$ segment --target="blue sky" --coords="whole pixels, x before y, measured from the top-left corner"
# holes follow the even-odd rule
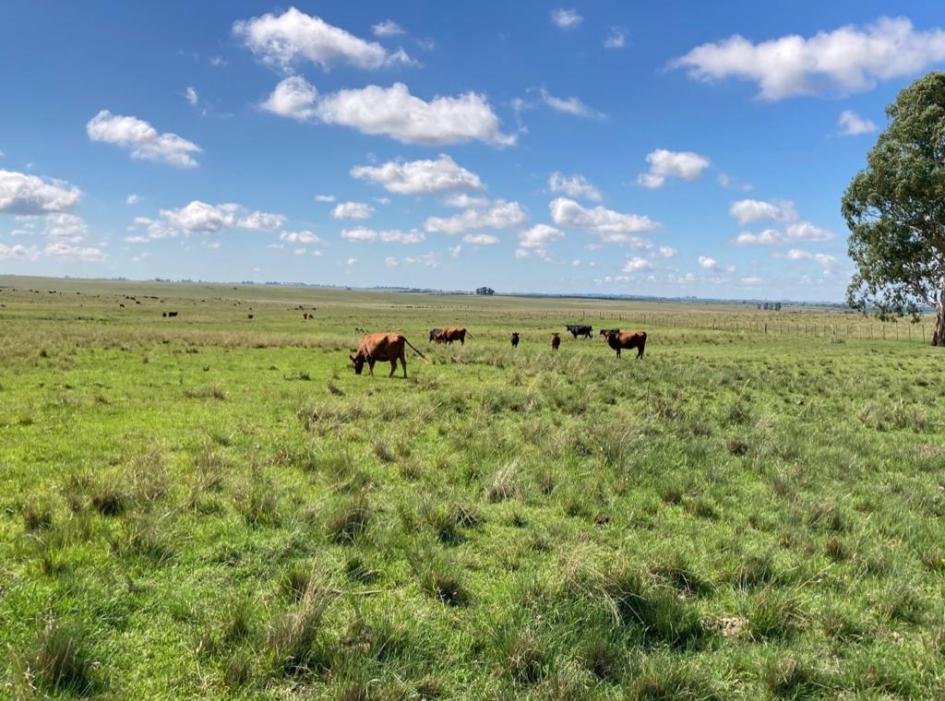
[[[884,108],[909,81],[945,64],[945,20],[936,2],[726,2],[724,13],[703,2],[634,3],[601,1],[578,3],[299,2],[294,6],[252,2],[203,3],[13,2],[0,6],[0,273],[308,282],[359,286],[400,285],[454,289],[489,285],[501,291],[577,292],[841,300],[851,271],[838,201],[885,123]]]

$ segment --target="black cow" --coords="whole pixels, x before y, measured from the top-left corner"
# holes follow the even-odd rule
[[[592,332],[592,327],[589,325],[569,324],[564,328],[572,334],[575,339],[579,336],[583,336],[588,339],[591,338]]]
[[[511,344],[513,348],[517,348],[518,344],[519,344],[520,336],[518,332],[513,332],[511,335]]]
[[[611,333],[620,333],[620,329],[616,328],[612,329],[601,329],[598,334],[603,337],[605,341]]]

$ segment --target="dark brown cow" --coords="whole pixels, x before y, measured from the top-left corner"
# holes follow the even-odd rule
[[[513,348],[517,348],[518,344],[519,344],[520,336],[518,332],[513,332],[511,335],[511,344]]]
[[[642,331],[626,332],[612,332],[607,337],[607,341],[609,346],[616,351],[616,357],[620,358],[622,349],[631,349],[636,348],[638,351],[637,358],[643,357],[647,337],[646,333]]]
[[[373,368],[376,362],[390,361],[391,365],[390,377],[395,374],[398,359],[403,369],[403,377],[407,378],[407,369],[405,357],[405,345],[411,347],[424,361],[428,359],[401,334],[393,332],[368,334],[362,338],[355,355],[349,356],[357,375],[361,375],[365,362],[369,367],[370,373],[373,377]]]
[[[561,342],[560,335],[556,331],[552,333],[551,345],[552,351],[557,351],[560,346]]]
[[[463,345],[468,332],[464,327],[450,326],[440,331],[433,336],[433,340],[439,343],[447,343],[451,344],[455,341],[459,341]]]
[[[443,330],[439,328],[435,328],[430,330],[429,335],[429,342],[433,342],[437,340],[439,335]]]
[[[616,328],[612,329],[601,329],[598,334],[606,341],[608,336],[612,333],[620,333],[620,328]]]

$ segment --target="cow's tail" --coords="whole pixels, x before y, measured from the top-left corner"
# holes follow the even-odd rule
[[[415,347],[405,338],[404,339],[405,343],[426,362],[431,362],[422,352]]]

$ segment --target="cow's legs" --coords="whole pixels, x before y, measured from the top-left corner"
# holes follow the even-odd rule
[[[373,358],[368,360],[370,375],[373,376],[373,370],[375,362]]]
[[[396,370],[397,366],[397,358],[396,356],[391,359],[390,364],[391,362],[391,370],[389,376],[389,378],[393,376]]]
[[[621,350],[622,349],[618,348],[616,350],[616,357],[619,359],[621,356]]]
[[[405,380],[407,377],[407,366],[406,362],[405,353],[401,353],[400,360],[403,371],[403,376]]]

